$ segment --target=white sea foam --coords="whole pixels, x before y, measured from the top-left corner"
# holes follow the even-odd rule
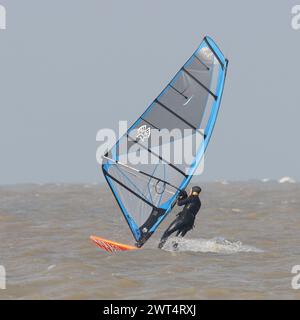
[[[198,252],[207,253],[215,253],[230,254],[244,252],[254,252],[258,253],[264,251],[253,246],[245,245],[240,241],[232,240],[228,240],[222,237],[217,237],[212,239],[194,239],[174,238],[170,238],[166,243],[163,248],[164,250],[169,251],[177,251],[181,252],[186,251]],[[179,243],[175,249],[174,247],[174,243]]]
[[[216,180],[216,182],[221,184],[224,185],[229,185],[229,182],[226,180]]]
[[[286,183],[293,183],[293,184],[297,182],[292,178],[287,176],[285,177],[283,177],[277,181],[281,184]]]
[[[53,265],[48,266],[47,270],[49,271],[55,268],[57,266],[55,264]]]
[[[236,213],[240,213],[243,211],[241,209],[237,208],[232,208],[232,212]]]

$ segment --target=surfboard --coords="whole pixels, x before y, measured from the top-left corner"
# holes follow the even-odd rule
[[[140,249],[134,246],[124,244],[116,242],[92,235],[93,236],[90,236],[91,241],[100,248],[110,253],[124,251],[136,250]]]

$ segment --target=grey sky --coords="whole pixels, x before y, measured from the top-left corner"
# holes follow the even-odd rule
[[[102,175],[96,162],[96,132],[103,127],[116,128],[119,120],[134,121],[192,53],[206,34],[212,36],[230,61],[229,71],[220,113],[206,158],[204,180],[217,179],[245,179],[269,177],[276,178],[287,175],[300,179],[299,161],[300,103],[299,79],[300,69],[300,32],[291,28],[291,8],[300,1],[250,1],[150,0],[104,1],[96,0],[82,1],[76,0],[52,1],[28,0],[0,0],[7,10],[7,31],[0,30],[0,101],[1,105],[0,128],[0,184],[32,182],[94,182],[102,180]]]

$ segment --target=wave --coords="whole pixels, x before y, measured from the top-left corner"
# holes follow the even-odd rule
[[[259,253],[264,251],[253,246],[245,245],[240,241],[236,240],[228,240],[222,237],[216,237],[212,239],[191,239],[177,238],[169,238],[165,245],[164,245],[163,249],[167,251],[176,251],[182,252],[186,251],[208,253],[214,253],[231,254],[243,252],[254,252]]]
[[[292,183],[292,184],[296,183],[295,179],[294,179],[290,177],[285,177],[281,178],[279,181],[278,179],[278,183],[282,184],[283,183]]]
[[[226,180],[216,180],[216,182],[221,184],[224,185],[229,185],[230,183]]]

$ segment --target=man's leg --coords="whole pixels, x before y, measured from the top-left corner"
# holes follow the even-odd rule
[[[192,228],[184,226],[183,228],[181,225],[181,229],[178,230],[176,234],[176,237],[184,237],[188,231],[192,229]],[[174,249],[177,249],[178,245],[178,242],[174,241],[173,246]]]
[[[177,234],[179,235],[179,233],[181,237],[184,237],[188,231],[192,230],[193,228],[194,227],[186,226],[180,230],[179,231]]]
[[[181,222],[178,218],[174,220],[166,230],[161,238],[160,242],[158,246],[160,248],[162,248],[165,243],[170,235],[176,231],[179,231],[181,224]]]

